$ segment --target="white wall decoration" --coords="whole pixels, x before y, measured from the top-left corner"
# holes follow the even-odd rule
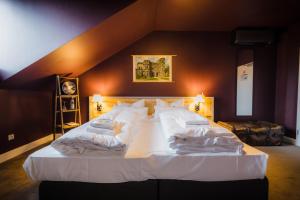
[[[244,65],[238,66],[237,75],[237,95],[236,114],[238,116],[252,116],[253,98],[253,62],[251,62]]]

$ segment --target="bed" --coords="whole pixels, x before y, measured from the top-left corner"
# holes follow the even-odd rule
[[[24,164],[24,169],[32,179],[40,181],[39,194],[41,200],[48,199],[103,199],[107,198],[114,199],[120,198],[131,199],[216,199],[222,198],[239,199],[268,199],[268,181],[265,175],[268,155],[252,147],[245,145],[245,155],[234,155],[223,153],[218,154],[184,155],[178,155],[170,150],[163,136],[160,121],[156,119],[146,119],[139,122],[135,127],[133,141],[124,155],[105,155],[93,154],[65,156],[50,146],[45,147],[35,152],[29,156]],[[213,117],[210,106],[206,106],[206,113]],[[78,128],[84,129],[86,124]]]

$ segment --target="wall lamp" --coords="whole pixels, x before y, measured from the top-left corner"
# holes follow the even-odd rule
[[[195,98],[195,110],[197,113],[200,109],[200,104],[205,102],[205,98],[203,94],[203,92],[200,96],[199,93]]]
[[[97,94],[93,95],[93,101],[97,103],[97,111],[102,111],[102,105],[103,97],[101,96],[102,95]]]

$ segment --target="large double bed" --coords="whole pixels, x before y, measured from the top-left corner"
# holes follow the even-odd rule
[[[119,198],[132,199],[218,199],[268,199],[268,181],[265,175],[268,155],[256,149],[245,144],[242,156],[229,153],[208,153],[180,155],[170,150],[166,140],[160,120],[149,118],[137,122],[132,130],[131,142],[124,154],[109,154],[97,151],[84,154],[65,155],[58,151],[50,145],[35,152],[28,157],[24,164],[24,169],[32,179],[40,181],[39,193],[40,199],[115,199]],[[86,130],[87,123],[77,128],[77,130]],[[219,126],[212,122],[213,126]]]

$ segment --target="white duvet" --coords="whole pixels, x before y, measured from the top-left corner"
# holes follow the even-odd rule
[[[266,170],[268,156],[264,153],[254,148],[247,145],[244,146],[245,154],[240,155],[233,153],[202,153],[178,155],[169,145],[165,138],[163,129],[159,120],[144,120],[140,121],[136,121],[131,131],[130,141],[125,154],[112,154],[105,151],[94,151],[87,154],[78,154],[66,155],[59,152],[50,145],[43,148],[31,154],[26,160],[23,166],[26,173],[31,179],[41,181],[45,180],[54,181],[72,181],[102,183],[118,183],[132,181],[140,181],[150,179],[171,179],[184,180],[207,181],[226,181],[235,180],[260,179],[264,178]],[[76,128],[84,130],[86,125]]]

